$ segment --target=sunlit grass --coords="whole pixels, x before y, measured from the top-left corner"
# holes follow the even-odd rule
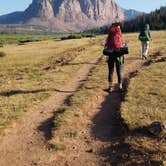
[[[0,128],[4,128],[8,124],[15,119],[16,119],[25,112],[32,109],[42,101],[47,98],[61,88],[74,76],[73,73],[81,68],[82,64],[94,59],[99,56],[101,56],[97,52],[100,46],[99,44],[95,46],[91,45],[98,39],[89,39],[85,38],[87,39],[64,41],[57,41],[51,40],[38,42],[28,43],[25,45],[6,45],[2,48],[0,50],[6,53],[8,55],[0,59],[0,116]],[[54,60],[59,56],[63,56],[63,52],[69,51],[67,50],[73,50],[72,54],[73,58],[70,65],[60,66],[62,65],[55,65],[55,68],[47,70],[43,69],[51,64],[50,57]],[[92,47],[93,52],[97,53],[92,56],[88,49]],[[76,48],[86,48],[81,51],[79,52],[74,51]],[[72,63],[77,64],[72,66]]]
[[[142,67],[135,77],[131,79],[129,85],[127,89],[127,93],[124,102],[122,101],[120,110],[121,116],[129,127],[131,132],[140,127],[149,125],[154,121],[160,121],[166,124],[166,114],[165,110],[166,96],[166,77],[165,73],[166,69],[165,62],[160,62],[158,63],[154,61],[150,66]],[[104,57],[102,61],[96,67],[88,78],[83,87],[72,96],[68,100],[68,102],[64,104],[64,106],[60,108],[59,113],[55,116],[54,125],[55,123],[55,128],[53,132],[55,132],[52,142],[58,142],[59,140],[68,147],[71,142],[65,133],[69,133],[74,130],[79,135],[82,128],[86,127],[87,123],[85,121],[92,117],[93,112],[92,108],[93,102],[101,93],[101,89],[107,85],[107,69],[106,58]],[[164,140],[166,138],[162,137],[156,139],[147,137],[138,133],[136,133],[140,136],[132,135],[128,134],[130,135],[126,137],[124,143],[130,146],[133,151],[129,152],[129,160],[126,160],[125,163],[143,163],[147,160],[149,162],[156,163],[160,163],[164,162],[164,156],[166,152]],[[126,41],[129,42],[130,54],[125,56],[125,63],[126,65],[129,61],[133,62],[140,59],[140,42],[137,38],[139,33],[133,34],[125,34],[124,36]],[[161,56],[165,56],[166,51],[164,46],[166,42],[165,39],[166,32],[161,31],[159,32],[152,32],[153,44],[151,41],[151,46],[149,54],[152,54],[159,51]],[[107,36],[103,36],[103,40],[104,38]],[[158,58],[161,59],[160,55]],[[123,161],[121,164],[124,165]],[[120,143],[117,141],[119,145]]]

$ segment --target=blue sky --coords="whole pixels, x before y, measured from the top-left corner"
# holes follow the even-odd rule
[[[158,9],[162,6],[166,6],[166,0],[114,0],[122,7],[128,9],[135,9],[139,11],[147,12],[147,13],[152,11],[156,9],[156,8]]]
[[[121,7],[129,9],[134,9],[145,12],[149,12],[156,9],[157,8],[164,5],[166,6],[166,0],[115,0]],[[28,5],[33,1],[31,0],[0,0],[0,15],[6,14],[15,11],[23,11],[26,7],[27,9]]]

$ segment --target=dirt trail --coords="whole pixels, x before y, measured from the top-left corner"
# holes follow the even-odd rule
[[[74,74],[74,76],[67,85],[64,85],[62,89],[56,91],[55,94],[50,97],[37,108],[29,112],[18,122],[10,128],[5,130],[4,134],[0,140],[1,144],[0,153],[0,166],[21,166],[40,165],[47,166],[51,161],[55,160],[55,153],[48,151],[45,143],[51,136],[51,129],[53,125],[52,122],[55,111],[63,104],[66,98],[74,93],[83,83],[86,79],[89,73],[101,59],[100,57],[87,64],[83,64],[82,68]]]
[[[103,161],[107,158],[106,154],[108,153],[107,148],[110,144],[110,133],[114,133],[112,130],[118,130],[120,124],[116,124],[120,122],[116,118],[116,113],[108,110],[116,110],[120,107],[121,99],[118,93],[114,93],[110,95],[106,92],[102,91],[100,93],[93,103],[91,101],[89,106],[92,111],[88,115],[88,120],[84,119],[81,120],[85,122],[79,126],[82,131],[81,134],[78,138],[74,140],[70,146],[69,150],[62,153],[58,153],[48,150],[46,146],[46,141],[51,138],[51,130],[53,126],[52,122],[55,111],[63,104],[66,98],[67,98],[75,92],[87,78],[88,74],[95,66],[99,62],[101,58],[99,58],[88,64],[84,64],[82,68],[75,73],[75,77],[66,85],[64,85],[64,88],[59,90],[52,96],[44,102],[37,108],[29,112],[17,123],[11,128],[5,131],[5,133],[0,140],[1,144],[0,155],[0,166],[23,166],[38,165],[42,166],[53,165],[53,166],[66,165],[74,166],[79,164],[83,166],[86,165],[99,165],[103,163],[107,163],[107,161]],[[143,61],[139,60],[128,62],[125,66],[124,71],[124,75],[128,78],[131,73],[141,68]],[[103,155],[103,160],[100,156],[98,159],[96,154],[92,153],[94,149],[99,152]],[[76,148],[72,152],[73,147],[73,143]],[[120,131],[115,133],[119,134],[123,131]],[[115,103],[113,99],[117,98]],[[87,118],[86,116],[81,118]]]
[[[122,135],[125,135],[126,130],[125,125],[122,120],[119,112],[122,100],[125,94],[122,95],[118,92],[114,92],[110,94],[102,89],[90,100],[92,102],[86,103],[85,109],[83,109],[83,114],[75,119],[72,119],[73,128],[69,127],[69,131],[78,131],[78,136],[72,139],[70,138],[64,138],[63,141],[67,147],[65,151],[56,153],[57,160],[55,166],[76,166],[78,165],[83,166],[114,166],[114,164],[117,160],[117,156],[111,156],[112,151],[118,154],[120,152],[116,152],[116,144],[123,141]],[[125,78],[124,80],[127,87],[127,80],[135,73],[141,68],[145,61],[139,60],[135,61],[126,61],[124,69],[124,73]],[[59,138],[55,138],[55,142],[59,140]],[[56,131],[57,135],[61,134],[61,130],[58,134]],[[121,149],[122,151],[125,149]]]

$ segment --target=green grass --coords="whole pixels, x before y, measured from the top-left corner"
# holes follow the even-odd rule
[[[84,37],[95,37],[94,35],[90,34],[76,34],[70,35],[66,34],[66,35],[61,34],[43,35],[36,35],[20,34],[0,34],[0,47],[3,47],[3,45],[10,44],[14,44],[23,45],[30,42],[36,42],[52,39],[59,40],[59,39],[63,40],[74,39],[80,39]]]
[[[70,132],[66,132],[66,136],[70,138],[74,138],[77,137],[77,131],[68,131]]]
[[[84,37],[90,38],[89,37],[91,38],[96,36],[92,34],[72,34],[74,35],[63,36],[62,35],[61,40],[65,40],[76,39],[80,39]]]
[[[33,42],[45,40],[52,39],[57,39],[61,37],[60,35],[31,35],[15,34],[0,34],[0,43],[3,45],[9,44],[13,44],[17,43],[15,44],[19,43],[18,44],[22,43]]]
[[[62,151],[66,149],[66,146],[64,144],[58,143],[50,143],[48,146],[48,148],[53,150],[56,151]]]
[[[72,35],[61,37],[61,40],[65,40],[74,39],[81,39],[83,36],[79,34],[75,35]]]

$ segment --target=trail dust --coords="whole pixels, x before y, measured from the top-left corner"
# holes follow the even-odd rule
[[[65,99],[74,93],[83,84],[87,77],[89,72],[94,68],[101,59],[101,57],[88,64],[84,64],[82,68],[73,75],[75,75],[66,86],[64,84],[64,88],[59,90],[39,106],[33,110],[29,112],[20,120],[14,125],[10,128],[5,130],[4,134],[1,138],[0,161],[0,166],[27,166],[34,165],[47,166],[51,165],[54,166],[69,165],[73,166],[78,165],[99,165],[103,163],[103,159],[96,154],[91,152],[101,149],[111,143],[110,133],[115,133],[111,130],[116,130],[116,133],[122,135],[119,126],[119,121],[120,122],[115,113],[108,110],[115,110],[119,108],[121,100],[119,93],[114,93],[110,95],[106,92],[101,90],[93,101],[89,102],[88,106],[91,111],[88,113],[88,117],[82,116],[81,122],[77,129],[80,128],[82,134],[78,137],[70,144],[70,148],[64,152],[56,152],[52,151],[47,148],[46,143],[52,136],[51,130],[53,126],[53,118],[54,114],[59,107],[64,103]],[[127,79],[132,72],[140,69],[144,62],[145,61],[137,60],[131,63],[126,63],[124,70],[124,74]],[[103,155],[109,152],[101,152]],[[74,150],[70,150],[74,148]]]

